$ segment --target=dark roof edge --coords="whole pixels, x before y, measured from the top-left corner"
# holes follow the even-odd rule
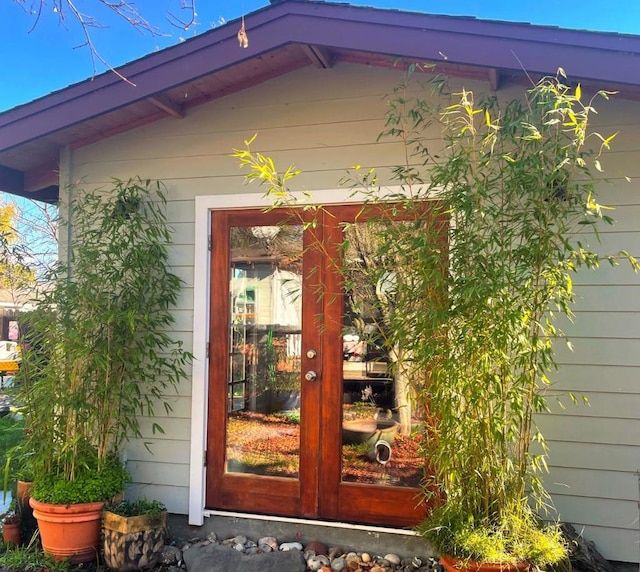
[[[455,33],[489,36],[570,46],[626,52],[640,55],[640,36],[628,34],[571,29],[517,22],[480,19],[468,16],[455,16],[361,6],[356,6],[346,3],[317,0],[282,0],[254,11],[245,17],[248,31],[280,17],[286,12],[300,12],[291,7],[301,7],[303,11],[313,10],[330,11],[327,15],[339,19],[361,19],[349,17],[353,11],[370,14],[371,18],[364,23],[380,24]],[[204,43],[235,41],[239,18],[187,40],[134,60],[115,69],[126,78],[133,78],[141,72],[163,64],[168,60],[179,58],[199,50]],[[0,113],[0,128],[4,125],[8,116],[20,116],[41,108],[54,106],[60,98],[77,97],[84,93],[101,89],[123,81],[111,71],[105,71],[99,75],[86,79]],[[639,80],[630,84],[640,85]]]

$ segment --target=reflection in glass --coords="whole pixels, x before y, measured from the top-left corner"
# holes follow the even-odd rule
[[[227,471],[297,478],[299,469],[300,377],[302,295],[302,226],[254,226],[231,228],[231,235],[229,307],[230,311],[227,435]]]
[[[345,252],[345,286],[342,347],[343,363],[342,462],[342,481],[409,487],[420,487],[422,475],[422,464],[418,454],[419,442],[419,414],[413,409],[406,381],[402,379],[392,359],[386,330],[393,307],[393,293],[396,276],[393,262],[389,261],[386,268],[384,257],[380,256],[376,239],[376,223],[345,224],[343,231],[348,247]],[[400,426],[401,417],[409,420],[404,428]]]

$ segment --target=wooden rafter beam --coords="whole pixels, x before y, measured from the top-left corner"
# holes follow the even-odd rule
[[[499,88],[500,84],[500,73],[498,69],[494,68],[488,68],[488,78],[491,90],[496,92]]]
[[[306,55],[317,68],[328,69],[332,68],[334,60],[332,53],[326,48],[320,46],[303,44],[302,48]]]
[[[162,94],[157,94],[148,98],[148,101],[158,108],[170,115],[178,119],[184,118],[184,113],[183,109],[172,101],[166,96]]]

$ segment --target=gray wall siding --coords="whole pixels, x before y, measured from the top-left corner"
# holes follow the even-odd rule
[[[295,189],[333,189],[352,165],[378,168],[384,180],[403,155],[396,142],[374,142],[383,125],[385,97],[402,77],[398,72],[341,64],[330,70],[307,68],[188,111],[184,120],[166,119],[73,151],[64,166],[85,188],[108,185],[112,176],[123,179],[136,175],[164,180],[169,200],[168,217],[175,231],[170,263],[186,283],[176,315],[176,335],[190,350],[193,314],[194,198],[199,195],[262,192],[256,184],[246,185],[231,151],[258,132],[253,148],[272,156],[281,169],[292,164],[304,172],[294,183]],[[551,446],[551,473],[546,479],[562,518],[581,527],[609,559],[638,561],[638,493],[635,472],[640,462],[640,280],[630,269],[604,267],[598,273],[580,272],[575,281],[578,298],[575,321],[562,325],[576,347],[571,353],[562,342],[558,345],[561,368],[551,391],[552,412],[538,418]],[[612,214],[621,223],[602,233],[602,252],[624,248],[640,257],[640,190],[634,177],[640,177],[640,104],[626,101],[601,102],[597,125],[605,136],[620,129],[621,133],[613,142],[614,151],[601,160],[610,183],[602,184],[601,202],[616,207]],[[184,382],[173,400],[174,413],[156,418],[167,434],[153,435],[150,421],[143,420],[144,441],[151,442],[152,455],[140,440],[131,443],[127,452],[136,494],[162,498],[173,512],[187,513],[191,382]],[[573,405],[566,396],[567,391],[587,395],[590,405]],[[431,145],[434,150],[443,146],[435,129]],[[481,90],[488,86],[465,82],[465,87]],[[555,405],[555,395],[563,400],[566,410]],[[508,89],[502,96],[514,97],[519,90]]]

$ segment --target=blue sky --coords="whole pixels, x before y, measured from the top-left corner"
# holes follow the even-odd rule
[[[46,0],[47,7],[34,29],[34,18],[28,14],[13,0],[3,0],[0,6],[0,60],[1,71],[0,110],[7,109],[90,77],[95,72],[90,51],[79,46],[83,43],[81,31],[69,17],[66,26],[61,26],[51,8],[52,0]],[[443,14],[473,16],[481,18],[526,22],[574,28],[640,34],[640,0],[620,0],[568,2],[555,0],[352,0],[352,4]],[[99,6],[97,0],[75,0],[76,5],[100,20],[106,27],[93,30],[92,38],[98,50],[110,65],[117,66],[190,37],[267,5],[269,0],[196,0],[198,14],[197,25],[187,32],[172,26],[166,20],[167,10],[180,14],[180,0],[136,0],[136,7],[159,28],[163,35],[156,37],[143,34],[120,22]],[[97,61],[96,69],[99,74],[106,68]]]

